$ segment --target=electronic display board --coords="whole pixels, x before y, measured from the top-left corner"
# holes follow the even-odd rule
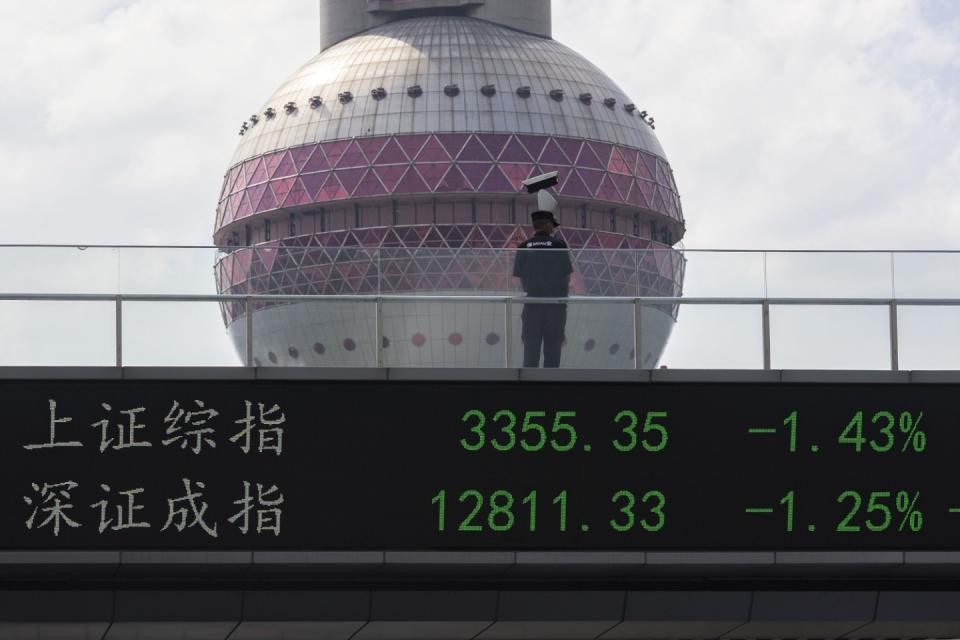
[[[2,467],[0,549],[148,549],[425,550],[535,549],[574,550],[803,550],[960,549],[960,414],[957,385],[696,383],[203,381],[12,381],[0,382]]]

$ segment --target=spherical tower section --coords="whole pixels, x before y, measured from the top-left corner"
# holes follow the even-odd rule
[[[523,16],[509,0],[327,0],[324,49],[286,81],[242,127],[240,141],[224,179],[213,239],[223,251],[216,264],[217,287],[222,294],[405,294],[504,295],[518,292],[519,283],[511,275],[512,249],[530,234],[529,218],[537,199],[522,192],[523,179],[556,170],[559,232],[571,248],[575,269],[571,285],[573,296],[680,296],[685,260],[675,247],[685,230],[674,176],[648,116],[611,80],[585,58],[549,37],[549,0],[525,0]],[[506,348],[521,354],[518,307],[511,345],[506,344],[503,306],[469,301],[385,303],[377,314],[375,305],[352,301],[300,302],[262,301],[252,305],[253,351],[258,365],[351,366],[503,366]],[[620,368],[656,366],[676,318],[675,305],[643,306],[641,352],[635,353],[633,306],[614,304],[570,305],[561,367]],[[238,351],[244,354],[245,304],[224,303],[223,316]]]

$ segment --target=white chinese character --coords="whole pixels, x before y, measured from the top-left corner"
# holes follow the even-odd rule
[[[104,453],[108,447],[117,450],[138,447],[151,447],[153,443],[136,440],[136,431],[144,429],[146,425],[135,422],[138,414],[144,412],[145,406],[119,412],[129,417],[126,425],[122,422],[116,422],[117,434],[116,444],[113,437],[107,437],[110,430],[110,419],[106,418],[90,425],[94,428],[100,427],[101,433],[100,453]],[[102,402],[101,406],[107,411],[112,411],[112,407],[108,404]]]
[[[70,492],[78,486],[77,482],[67,481],[54,484],[45,483],[41,486],[31,482],[32,490],[39,495],[40,501],[27,496],[23,498],[26,504],[34,507],[32,513],[25,523],[28,530],[33,530],[38,511],[46,515],[45,519],[35,526],[38,530],[52,522],[54,535],[58,537],[61,523],[73,528],[82,526],[70,518],[66,511],[72,508]]]
[[[121,496],[126,496],[126,504],[120,503],[114,505],[116,510],[116,519],[107,516],[108,509],[110,504],[106,498],[90,505],[91,508],[99,508],[100,516],[99,533],[103,533],[108,528],[114,531],[135,528],[150,528],[150,524],[146,522],[137,522],[134,518],[135,511],[145,509],[142,505],[135,505],[136,496],[144,492],[144,487],[118,492]],[[102,490],[109,494],[111,490],[108,484],[100,484]]]
[[[278,507],[284,503],[284,498],[278,487],[274,485],[264,491],[264,484],[257,483],[256,512],[257,522],[255,531],[259,534],[265,531],[272,532],[277,537],[280,533],[282,510]],[[250,526],[250,513],[254,508],[254,499],[250,491],[251,483],[244,480],[244,497],[233,503],[241,506],[241,511],[228,519],[231,524],[241,520],[239,527],[242,534],[247,534]],[[272,494],[280,494],[275,497],[271,498]]]
[[[198,429],[191,429],[181,432],[182,426],[193,427],[201,427],[220,414],[212,408],[207,409],[202,401],[198,400],[194,401],[200,411],[185,411],[175,399],[173,406],[163,421],[167,425],[166,434],[172,436],[162,441],[164,447],[179,442],[181,449],[186,449],[190,443],[188,437],[193,437],[193,445],[191,449],[194,454],[199,454],[204,443],[215,449],[216,443],[210,436],[215,432],[212,426]]]
[[[253,403],[245,400],[246,417],[235,421],[235,423],[245,425],[242,430],[230,438],[231,443],[242,440],[241,448],[244,453],[249,453],[251,446],[251,434],[255,428],[258,434],[258,453],[271,450],[278,456],[282,454],[283,438],[283,428],[277,425],[285,424],[285,416],[279,406],[275,404],[269,409],[265,410],[265,403],[258,403],[258,417],[254,417],[252,409]],[[279,417],[271,417],[280,412]]]
[[[183,482],[185,490],[185,495],[175,499],[168,499],[168,518],[161,531],[167,530],[172,523],[179,533],[186,529],[198,525],[211,537],[217,537],[217,522],[211,529],[203,519],[204,515],[208,508],[206,501],[201,501],[202,506],[198,506],[196,499],[202,497],[202,491],[191,491],[191,481],[184,477]],[[197,481],[195,485],[201,489],[205,489],[205,483]],[[178,503],[186,503],[187,506],[175,507]],[[188,524],[188,519],[192,516],[193,520]]]
[[[62,423],[72,422],[72,417],[56,418],[56,412],[57,402],[52,399],[48,399],[50,413],[49,431],[50,438],[48,443],[23,445],[25,449],[29,450],[60,447],[83,447],[82,442],[76,441],[56,442],[56,425]]]

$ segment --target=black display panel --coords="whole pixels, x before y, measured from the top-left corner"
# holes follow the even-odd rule
[[[460,550],[483,549],[630,550],[881,550],[960,549],[960,483],[956,462],[960,446],[960,415],[957,385],[620,383],[68,381],[0,383],[3,412],[0,549],[95,549]]]

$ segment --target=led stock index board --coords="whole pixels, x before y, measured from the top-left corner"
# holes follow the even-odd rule
[[[960,549],[960,418],[956,386],[939,385],[455,382],[17,381],[0,383],[3,412],[0,549],[346,549],[767,550]]]

